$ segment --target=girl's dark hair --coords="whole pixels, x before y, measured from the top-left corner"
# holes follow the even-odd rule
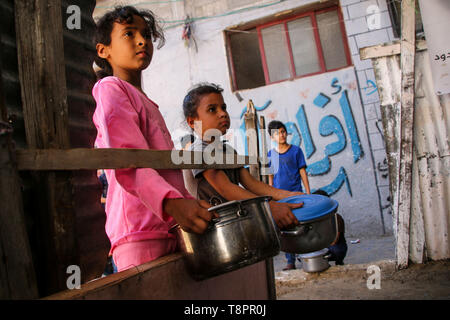
[[[184,136],[181,139],[181,147],[184,149],[188,143],[193,143],[195,140],[195,138],[193,134],[188,134]]]
[[[157,48],[159,49],[164,45],[165,40],[162,28],[157,23],[154,13],[149,10],[138,10],[134,7],[130,6],[117,6],[113,10],[108,12],[100,18],[96,25],[94,40],[94,45],[101,43],[108,46],[111,42],[111,33],[115,22],[122,23],[132,23],[134,15],[140,16],[145,22],[154,42],[158,39],[159,40]],[[113,72],[112,68],[106,59],[96,56],[94,60],[97,66],[102,69],[96,72],[98,78],[103,78],[107,76],[111,76]]]
[[[188,92],[183,101],[183,110],[185,118],[189,117],[193,117],[197,115],[197,105],[201,97],[206,94],[214,93],[221,94],[224,90],[218,85],[211,83],[203,82],[205,83],[200,83],[196,85]]]
[[[270,136],[272,136],[273,132],[273,130],[277,130],[281,128],[284,128],[285,131],[287,131],[286,127],[282,122],[277,120],[273,120],[268,124],[268,128]]]

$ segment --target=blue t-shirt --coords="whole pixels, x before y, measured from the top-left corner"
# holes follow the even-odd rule
[[[276,188],[292,191],[298,191],[303,192],[299,170],[302,168],[306,168],[306,164],[303,152],[300,148],[294,145],[290,145],[289,149],[285,152],[280,154],[276,150],[272,149],[268,153],[270,172],[274,175],[273,182],[273,186]]]

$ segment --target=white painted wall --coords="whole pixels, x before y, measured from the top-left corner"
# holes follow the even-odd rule
[[[234,8],[227,7],[224,0],[202,0],[202,6],[196,1],[186,1],[184,7],[178,2],[171,5],[173,20],[181,18],[183,12],[217,17],[195,21],[193,30],[198,49],[186,46],[181,38],[182,26],[170,28],[170,24],[166,24],[166,46],[156,51],[151,65],[143,74],[144,89],[151,98],[158,103],[176,145],[179,146],[178,139],[188,131],[182,115],[182,102],[185,94],[192,85],[204,81],[220,84],[224,89],[224,95],[232,120],[231,128],[233,133],[243,124],[240,115],[250,98],[258,108],[263,106],[268,100],[272,101],[268,108],[258,114],[266,116],[266,123],[275,118],[279,120],[298,124],[296,117],[299,107],[303,104],[316,150],[307,161],[308,166],[324,158],[324,148],[338,139],[335,134],[323,138],[318,131],[319,122],[327,115],[335,115],[344,129],[347,144],[344,150],[330,157],[332,167],[328,173],[318,176],[310,176],[311,188],[319,188],[330,184],[337,176],[340,168],[345,168],[352,193],[351,196],[345,182],[333,196],[340,204],[340,210],[347,224],[348,236],[374,236],[392,233],[392,219],[389,213],[389,185],[383,136],[379,100],[371,61],[360,61],[359,48],[394,40],[385,0],[340,0],[347,31],[349,45],[354,66],[338,71],[252,89],[238,91],[244,100],[240,102],[231,90],[223,30],[234,25],[273,15],[279,12],[317,2],[309,0],[286,0],[276,4],[228,15],[224,14]],[[354,163],[349,133],[338,102],[343,90],[348,90],[351,109],[364,155]],[[333,99],[322,109],[314,105],[313,100],[321,92]],[[228,136],[241,154],[245,150],[241,139]],[[331,86],[332,78],[337,78],[343,89],[339,94],[331,95],[337,89]],[[163,11],[165,20],[171,20],[167,5]],[[266,5],[275,1],[254,1],[253,4]],[[158,6],[146,5],[158,14]],[[300,145],[305,152],[304,137]],[[374,13],[378,14],[377,19],[374,26]],[[103,5],[113,1],[102,1]],[[191,2],[196,6],[189,6]]]

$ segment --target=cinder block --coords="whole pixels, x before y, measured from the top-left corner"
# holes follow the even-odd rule
[[[359,54],[355,54],[357,55],[352,55],[352,60],[355,67],[357,71],[372,68],[372,64],[371,59],[361,60],[360,59]]]
[[[390,27],[386,29],[389,37],[390,42],[391,42],[395,41],[400,40],[397,36],[396,38],[393,32],[393,28],[391,27]]]
[[[388,9],[386,0],[377,0],[380,10],[381,11],[387,11]]]
[[[382,135],[378,132],[377,133],[369,134],[370,139],[372,148],[372,150],[385,150],[384,143]]]
[[[386,29],[382,29],[378,30],[372,31],[369,32],[356,35],[355,36],[356,43],[359,49],[362,48],[381,44],[389,42],[389,37]]]
[[[391,22],[388,10],[383,12],[377,13],[378,17],[374,17],[373,15],[366,16],[368,28],[371,30],[376,30],[391,27]]]
[[[344,6],[360,2],[362,0],[340,0],[340,5],[343,6]]]
[[[378,120],[379,119],[382,119],[381,110],[381,102],[376,103],[372,104],[374,105],[375,111],[377,115]]]
[[[380,102],[379,97],[378,90],[376,90],[372,87],[366,87],[361,89],[361,97],[363,101],[363,104],[378,103]]]
[[[370,80],[375,84],[376,84],[376,80],[374,70],[372,69],[369,69],[365,70],[366,79],[369,80]]]
[[[349,48],[350,48],[351,55],[355,55],[359,54],[359,52],[358,48],[356,44],[356,42],[353,36],[350,36],[346,39],[348,39]]]
[[[346,20],[345,23],[346,31],[348,36],[368,32],[369,30],[367,24],[366,18],[364,17],[363,17],[351,20]]]
[[[348,11],[346,6],[344,6],[342,7],[341,5],[341,9],[344,21],[346,20],[350,20],[349,19]]]
[[[350,18],[351,19],[353,19],[366,16],[370,14],[371,13],[366,10],[371,6],[375,6],[379,8],[378,4],[376,0],[371,0],[367,1],[364,1],[350,5],[348,6],[348,10]]]
[[[367,120],[367,128],[369,135],[378,134],[376,133],[380,134],[380,132],[377,127],[377,123],[378,119],[374,118],[376,119]]]
[[[362,71],[357,71],[357,76],[359,84],[360,87],[362,88],[367,86],[367,79],[366,77],[365,70],[360,70]]]
[[[371,104],[364,105],[365,115],[367,120],[371,120],[378,119],[378,116],[376,112],[376,108],[375,104],[371,103]]]

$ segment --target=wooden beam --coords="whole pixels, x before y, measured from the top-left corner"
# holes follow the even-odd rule
[[[206,164],[204,160],[201,152],[197,152],[177,150],[154,150],[132,149],[106,149],[74,148],[65,150],[59,149],[25,149],[17,150],[16,155],[19,170],[31,170],[35,171],[50,170],[83,170],[106,169],[135,168],[174,169],[193,169],[197,168],[222,169],[238,168],[245,164],[257,163],[256,157],[241,156],[235,155],[232,163],[228,163],[227,159],[210,164]]]
[[[412,165],[413,152],[414,122],[414,92],[415,76],[414,72],[415,64],[415,1],[407,0],[402,0],[401,66],[402,73],[401,86],[401,108],[400,112],[401,128],[400,132],[401,136],[399,176],[399,184],[397,218],[397,268],[402,269],[408,267],[409,253],[409,241],[411,205]]]
[[[66,149],[70,147],[69,137],[67,95],[64,57],[62,11],[61,0],[14,0],[15,23],[20,85],[25,128],[28,147],[41,149],[54,148]],[[41,294],[47,294],[65,289],[67,275],[66,270],[69,265],[79,264],[79,259],[75,229],[75,217],[72,198],[71,172],[32,172],[33,195],[36,199],[34,216],[39,239],[38,259],[39,263],[37,273]]]
[[[210,278],[200,281],[194,280],[186,268],[182,253],[174,253],[126,270],[81,285],[79,290],[68,290],[43,298],[47,300],[121,300],[125,299],[148,300],[234,300],[268,300],[265,277],[265,266],[263,260],[248,266]]]
[[[401,44],[399,41],[398,43],[388,44],[377,45],[368,47],[361,48],[359,51],[361,60],[372,59],[389,56],[393,55],[397,55],[401,53]],[[416,50],[417,51],[427,50],[426,40],[420,40],[415,42]]]
[[[359,51],[360,57],[361,60],[370,59],[387,56],[393,55],[400,54],[401,48],[399,47],[401,47],[400,43],[394,43],[396,44],[383,45],[385,44],[373,46],[361,48]]]

